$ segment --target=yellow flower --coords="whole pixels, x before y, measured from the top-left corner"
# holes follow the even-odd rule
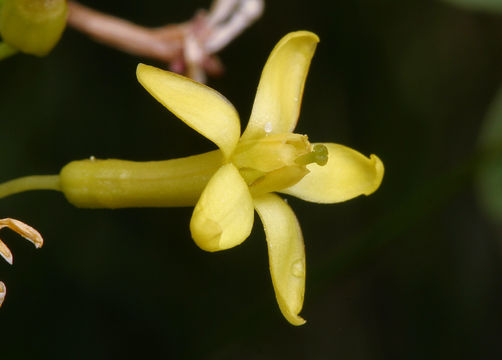
[[[305,321],[298,315],[303,305],[305,277],[305,260],[304,243],[298,222],[291,208],[278,196],[271,192],[277,191],[318,203],[331,203],[343,201],[362,194],[368,195],[377,189],[381,182],[384,170],[382,162],[374,155],[368,158],[349,148],[331,143],[312,146],[305,136],[292,133],[297,122],[306,75],[319,38],[311,32],[300,31],[287,34],[274,48],[263,70],[250,119],[246,129],[241,137],[239,116],[231,103],[215,90],[175,74],[142,64],[138,66],[137,73],[140,83],[161,103],[189,126],[215,143],[222,152],[221,165],[208,182],[195,206],[190,225],[191,234],[198,246],[207,251],[216,251],[230,248],[243,242],[250,234],[254,219],[253,210],[257,211],[264,225],[268,247],[271,274],[278,303],[285,318],[294,325],[302,325]]]
[[[287,34],[274,48],[263,70],[250,119],[241,137],[239,116],[229,101],[215,90],[179,75],[142,64],[138,66],[137,75],[140,82],[155,98],[188,125],[216,144],[219,150],[183,158],[163,161],[137,162],[111,159],[101,160],[93,158],[71,162],[57,175],[23,177],[0,185],[0,198],[26,190],[47,189],[62,191],[69,202],[79,207],[96,208],[195,206],[190,224],[191,235],[199,247],[208,251],[225,250],[241,243],[250,235],[256,210],[264,226],[269,255],[270,271],[276,296],[281,312],[291,324],[300,325],[306,322],[299,315],[303,305],[306,270],[304,243],[299,224],[294,213],[284,200],[273,192],[279,192],[317,203],[337,203],[363,194],[369,195],[379,187],[384,171],[382,162],[374,154],[368,158],[352,149],[333,143],[311,144],[306,136],[293,133],[298,118],[306,75],[319,38],[311,32],[300,31]]]

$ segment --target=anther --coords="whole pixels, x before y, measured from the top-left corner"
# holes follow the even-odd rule
[[[0,307],[1,307],[6,295],[6,287],[4,283],[0,281]]]
[[[34,244],[36,248],[40,248],[43,244],[43,239],[39,232],[33,228],[22,222],[11,218],[0,219],[0,229],[6,227],[14,231],[26,239]],[[0,255],[10,264],[12,264],[13,260],[12,254],[8,247],[0,240]]]
[[[319,144],[315,144],[311,152],[300,156],[296,158],[295,162],[300,165],[307,165],[311,163],[315,163],[321,166],[327,165],[328,157],[328,150],[325,145]]]

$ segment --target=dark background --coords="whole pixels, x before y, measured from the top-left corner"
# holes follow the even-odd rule
[[[262,67],[273,45],[289,31],[304,29],[315,31],[321,39],[306,85],[298,132],[308,134],[311,140],[342,143],[366,154],[375,153],[382,159],[387,170],[381,187],[374,195],[335,205],[319,205],[288,198],[302,225],[307,251],[307,285],[303,316],[309,321],[302,327],[292,327],[279,313],[270,279],[264,232],[257,217],[251,238],[234,249],[214,254],[202,252],[191,240],[188,227],[192,208],[89,210],[73,208],[59,192],[28,192],[0,200],[0,217],[15,217],[37,228],[45,237],[45,246],[39,250],[7,230],[0,235],[14,253],[14,266],[0,262],[0,277],[8,286],[8,295],[0,313],[0,359],[99,359],[138,358],[258,359],[490,359],[502,357],[502,264],[502,226],[487,215],[478,199],[476,176],[478,140],[485,115],[502,82],[502,15],[468,11],[437,1],[416,0],[268,1],[263,18],[219,54],[227,69],[223,77],[208,82],[237,107],[245,127]],[[0,63],[0,182],[24,175],[57,173],[68,161],[89,157],[158,160],[200,153],[215,147],[164,109],[134,79],[138,61],[159,65],[100,45],[71,29],[67,29],[59,46],[45,59],[20,54]],[[188,20],[198,8],[207,8],[209,1],[83,1],[85,5],[150,26]]]

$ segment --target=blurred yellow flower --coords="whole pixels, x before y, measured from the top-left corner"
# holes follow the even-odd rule
[[[68,10],[67,0],[4,0],[0,2],[0,35],[5,44],[0,44],[0,59],[4,56],[10,55],[18,50],[25,53],[40,56],[46,56],[58,43],[65,28]]]

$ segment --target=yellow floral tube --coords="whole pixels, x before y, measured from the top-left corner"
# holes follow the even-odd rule
[[[63,168],[60,174],[60,188],[69,202],[78,207],[91,208],[157,207],[194,206],[212,175],[217,171],[222,162],[222,155],[220,151],[212,151],[203,154],[172,160],[145,162],[138,162],[119,160],[106,160],[90,159],[71,162]]]

